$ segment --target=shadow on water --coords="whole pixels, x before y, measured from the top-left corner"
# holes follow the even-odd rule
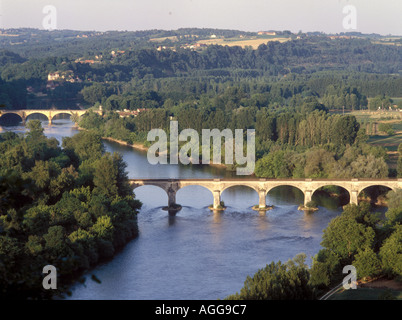
[[[328,209],[336,209],[343,206],[348,204],[350,202],[350,198],[349,194],[345,189],[341,188],[338,189],[341,189],[334,192],[329,192],[331,191],[320,189],[313,193],[312,199],[316,204],[318,206],[324,207]]]

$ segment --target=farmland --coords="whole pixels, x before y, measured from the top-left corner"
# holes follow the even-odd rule
[[[290,38],[281,37],[277,37],[265,38],[257,37],[241,38],[238,37],[234,38],[221,38],[213,39],[199,40],[198,43],[207,45],[238,46],[243,48],[248,47],[252,47],[253,49],[257,49],[259,45],[264,44],[271,41],[277,41],[282,43],[291,40]]]

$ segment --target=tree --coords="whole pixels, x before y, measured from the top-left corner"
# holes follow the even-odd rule
[[[99,83],[95,83],[91,86],[83,88],[80,92],[84,99],[86,101],[92,105],[99,101],[106,96],[107,91],[105,87],[101,84]]]
[[[39,205],[28,209],[24,216],[23,221],[24,230],[29,234],[38,235],[43,235],[48,231],[51,214],[51,207],[44,205]]]
[[[26,127],[29,131],[27,134],[27,138],[33,140],[40,139],[38,138],[42,138],[45,136],[43,135],[44,129],[42,128],[41,121],[39,120],[31,120],[27,122]]]
[[[388,166],[383,158],[376,158],[371,154],[367,156],[362,155],[358,156],[357,159],[350,164],[350,173],[351,177],[356,178],[384,178],[388,177]]]
[[[66,151],[69,156],[72,153],[78,156],[80,161],[89,160],[93,161],[100,158],[104,152],[104,147],[102,143],[101,136],[95,132],[89,131],[82,131],[71,137],[67,137],[63,138],[62,146]]]
[[[97,193],[112,197],[112,198],[118,195],[118,189],[117,182],[118,170],[114,165],[112,156],[110,154],[106,154],[100,158],[97,162],[95,166],[94,177],[93,181],[95,186],[94,192]]]
[[[310,270],[310,284],[317,288],[319,290],[327,288],[331,283],[338,282],[341,274],[341,270],[340,257],[332,250],[325,248],[323,248],[313,257],[312,266]]]
[[[116,171],[116,184],[118,191],[119,196],[124,197],[128,196],[130,198],[133,194],[133,188],[130,184],[128,180],[129,179],[126,171],[127,165],[125,161],[123,159],[122,155],[119,153],[113,152],[112,157],[113,165]]]
[[[299,254],[284,264],[280,262],[276,263],[273,262],[264,268],[257,271],[253,277],[248,276],[240,292],[227,297],[226,299],[247,300],[306,300],[314,298],[313,288],[309,285],[309,272],[304,262],[305,260],[305,254]]]
[[[334,154],[324,149],[310,149],[306,154],[306,164],[304,169],[305,177],[314,178],[327,178],[330,170],[330,167],[334,164],[335,160],[334,158]]]
[[[289,158],[291,154],[289,152],[285,152],[281,150],[271,152],[267,155],[257,161],[256,166],[255,172],[256,176],[260,177],[277,178],[286,178],[292,176],[291,166],[292,166],[289,162]]]
[[[51,259],[56,262],[59,257],[64,257],[71,256],[72,252],[68,245],[65,235],[65,231],[63,227],[59,225],[50,226],[47,233],[43,237],[45,241],[45,248],[49,251]]]
[[[386,220],[387,218],[386,224],[391,227],[396,225],[402,223],[402,189],[398,189],[395,191],[389,191],[386,196],[388,205],[388,209],[386,213],[385,212]]]
[[[402,225],[395,225],[395,228],[391,235],[386,239],[380,249],[379,253],[384,271],[389,275],[394,276],[402,277]]]
[[[328,273],[328,269],[326,264],[322,262],[316,261],[315,261],[312,266],[310,272],[311,276],[309,280],[310,285],[319,289],[323,289],[328,287],[330,283],[330,277]]]
[[[366,248],[363,250],[361,250],[355,255],[355,259],[352,264],[356,268],[358,279],[362,278],[364,279],[378,275],[381,270],[381,263],[375,252],[370,248]]]
[[[367,248],[372,248],[374,241],[375,233],[372,227],[363,225],[365,224],[357,222],[355,218],[350,216],[344,211],[341,216],[339,216],[330,221],[326,229],[324,229],[323,238],[321,245],[326,248],[334,252],[342,260],[348,262],[352,262],[355,255],[359,250]]]
[[[0,295],[4,297],[9,296],[12,289],[16,290],[17,282],[21,280],[20,273],[15,271],[19,267],[18,263],[18,259],[21,258],[22,249],[16,238],[0,235]]]
[[[97,220],[95,224],[91,227],[91,233],[97,235],[95,236],[104,240],[112,241],[113,239],[114,227],[112,223],[111,218],[108,216],[102,216],[97,219]]]
[[[354,116],[346,115],[347,116],[342,116],[338,118],[335,123],[333,129],[332,135],[334,143],[338,145],[352,145],[354,142],[356,137],[359,130],[359,124]]]
[[[88,110],[79,120],[78,123],[80,127],[90,130],[96,131],[97,133],[102,134],[104,129],[104,125],[105,121],[102,116],[97,113],[93,112],[92,110]]]

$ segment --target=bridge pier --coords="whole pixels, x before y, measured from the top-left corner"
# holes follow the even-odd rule
[[[259,208],[264,209],[266,208],[266,190],[259,190]]]
[[[305,190],[304,193],[304,205],[306,208],[307,203],[311,201],[312,199],[313,191],[311,190]]]
[[[178,189],[177,185],[173,185],[173,184],[166,190],[168,197],[168,206],[162,209],[168,211],[170,215],[173,215],[180,211],[182,207],[178,204],[176,202],[176,194],[178,190]]]
[[[168,206],[170,207],[174,207],[176,204],[176,191],[174,191],[174,190],[170,188],[168,191]]]
[[[221,203],[220,192],[219,190],[214,190],[213,193],[213,198],[214,200],[213,205],[213,209],[217,209],[219,208]]]
[[[353,204],[358,205],[358,196],[359,192],[356,190],[351,190],[353,191],[349,191],[350,197],[350,204]]]

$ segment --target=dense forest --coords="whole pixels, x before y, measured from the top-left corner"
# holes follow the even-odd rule
[[[89,132],[82,132],[71,138],[64,138],[62,149],[56,139],[45,137],[40,122],[32,119],[27,125],[29,132],[24,136],[9,132],[0,135],[0,150],[2,155],[0,162],[0,297],[11,299],[28,299],[50,298],[54,295],[65,294],[71,281],[76,279],[83,272],[101,261],[111,258],[117,250],[138,234],[136,215],[142,204],[134,196],[125,171],[125,164],[119,154],[104,153],[101,137]],[[58,283],[57,290],[43,290],[42,283],[43,275],[41,271],[44,265],[58,265]]]
[[[0,53],[1,86],[32,87],[34,91],[46,94],[55,101],[63,95],[73,97],[80,103],[91,105],[97,101],[109,108],[108,98],[116,100],[115,108],[139,108],[147,106],[161,107],[168,100],[176,104],[193,100],[200,100],[203,95],[212,96],[223,92],[230,87],[240,88],[250,97],[257,95],[264,95],[263,107],[272,104],[285,104],[295,95],[316,96],[329,108],[367,109],[367,97],[383,96],[394,97],[402,96],[400,73],[402,69],[401,47],[373,43],[369,38],[331,39],[326,36],[310,36],[285,42],[271,41],[261,45],[255,50],[246,47],[211,45],[199,51],[182,48],[161,50],[156,50],[154,42],[145,41],[151,37],[142,38],[143,44],[138,47],[125,42],[125,46],[102,41],[102,37],[90,37],[86,39],[70,39],[67,34],[62,53],[57,50],[58,41],[46,39],[37,42],[49,53],[36,56],[34,48],[27,52],[21,51],[26,44],[7,46]],[[20,94],[17,102],[6,90],[2,90],[4,105],[13,108],[29,105],[32,97]],[[66,78],[56,88],[46,89],[48,74],[57,72]],[[131,99],[140,92],[146,96],[156,91],[162,96],[150,106],[149,99]],[[113,39],[125,38],[118,33],[108,35]],[[98,45],[98,50],[86,50],[85,45],[90,47]],[[103,91],[99,92],[97,84],[102,84]]]

